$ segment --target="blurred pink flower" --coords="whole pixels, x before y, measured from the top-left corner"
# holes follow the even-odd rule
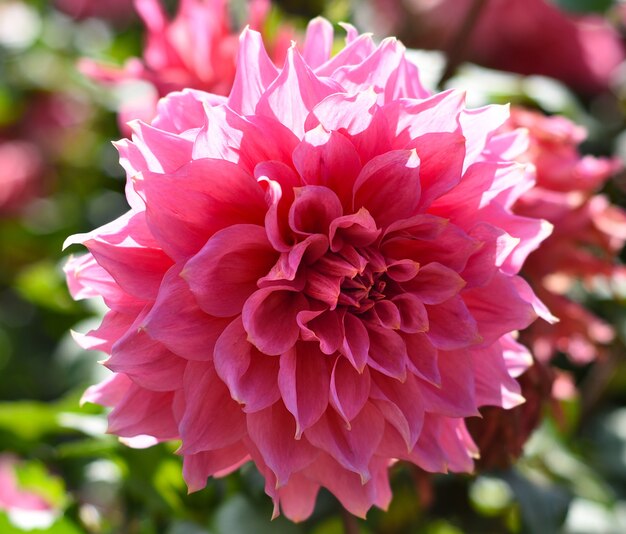
[[[608,89],[617,66],[625,60],[625,53],[619,33],[606,19],[598,15],[577,15],[561,10],[551,0],[488,0],[484,4],[464,52],[463,58],[496,69],[526,74],[546,75],[560,80],[577,90],[587,93],[594,93]],[[394,31],[409,46],[419,48],[449,49],[467,16],[475,0],[412,0],[394,3],[387,0],[373,0],[374,6],[384,5],[387,11],[377,11],[374,21],[382,25],[384,31]]]
[[[109,309],[99,329],[79,337],[83,346],[111,354],[104,364],[116,374],[88,390],[84,399],[112,407],[108,430],[139,448],[164,440],[180,439],[185,478],[191,491],[205,487],[207,477],[225,475],[251,459],[266,478],[266,492],[289,519],[302,520],[311,515],[319,487],[327,487],[351,513],[363,516],[373,504],[385,509],[391,498],[387,469],[395,459],[407,460],[427,471],[470,471],[478,453],[463,420],[486,404],[510,408],[524,401],[515,378],[532,363],[528,351],[512,339],[511,332],[529,325],[539,313],[551,317],[517,273],[529,253],[551,232],[549,223],[513,214],[510,207],[534,182],[523,166],[503,157],[504,152],[517,155],[518,133],[493,134],[509,117],[505,105],[466,110],[462,93],[452,91],[431,95],[421,87],[416,67],[405,59],[403,46],[393,38],[376,44],[347,25],[347,46],[332,58],[333,29],[323,18],[310,23],[302,53],[292,46],[281,69],[272,64],[257,32],[243,31],[234,86],[228,98],[189,89],[161,100],[154,124],[133,123],[133,138],[116,144],[128,176],[129,213],[90,234],[74,236],[67,243],[83,243],[91,253],[71,260],[66,267],[69,287],[75,299],[102,296]]]
[[[8,454],[0,454],[0,509],[6,512],[10,520],[18,526],[22,526],[28,530],[36,527],[43,528],[50,526],[57,513],[52,505],[40,495],[30,490],[20,488],[14,469],[18,466],[18,459]]]
[[[160,0],[132,0],[147,29],[147,39],[142,59],[134,58],[127,61],[123,68],[107,66],[90,59],[81,59],[80,68],[87,76],[102,82],[116,84],[136,80],[148,82],[157,90],[153,93],[142,93],[122,103],[120,120],[124,133],[131,134],[122,126],[128,121],[137,118],[148,121],[154,117],[158,98],[185,88],[199,89],[220,95],[227,95],[230,91],[235,75],[235,66],[238,47],[238,34],[233,32],[231,27],[227,0],[181,0],[175,20],[169,21]],[[269,0],[252,0],[249,4],[249,25],[254,29],[261,29],[271,6]],[[275,37],[273,59],[283,59],[291,39],[291,31],[284,26]]]
[[[43,159],[37,146],[31,142],[20,140],[0,141],[0,193],[0,217],[14,215],[24,208],[41,190],[41,184],[44,167]]]
[[[55,7],[75,19],[80,20],[88,18],[101,18],[111,20],[117,22],[125,22],[133,17],[133,9],[131,0],[54,0]]]
[[[559,350],[578,363],[588,363],[598,355],[599,347],[611,341],[614,336],[612,327],[566,296],[567,292],[576,281],[581,281],[588,286],[599,276],[609,280],[624,276],[624,269],[617,257],[626,240],[626,212],[619,207],[611,204],[605,196],[594,193],[623,166],[618,160],[579,155],[578,146],[586,136],[583,129],[563,117],[546,117],[537,112],[514,108],[506,128],[524,127],[529,131],[529,147],[518,160],[534,164],[536,168],[537,184],[520,198],[514,206],[516,212],[525,216],[545,218],[554,225],[554,231],[538,250],[528,258],[523,273],[543,301],[561,321],[554,326],[538,320],[524,335],[539,360],[546,362]]]

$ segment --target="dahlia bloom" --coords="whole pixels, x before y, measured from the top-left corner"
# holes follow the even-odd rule
[[[391,498],[387,469],[397,458],[432,472],[471,471],[478,452],[464,424],[484,404],[511,408],[524,401],[515,377],[532,363],[528,352],[511,335],[547,312],[518,274],[526,256],[551,232],[548,222],[511,213],[511,204],[534,183],[522,164],[510,161],[524,146],[519,133],[495,133],[509,117],[505,105],[466,110],[463,94],[453,90],[431,96],[421,86],[416,67],[405,59],[403,46],[393,38],[378,44],[347,25],[346,47],[332,58],[333,29],[327,21],[319,18],[310,23],[302,53],[292,45],[281,69],[272,64],[257,32],[244,30],[233,89],[227,98],[189,89],[162,99],[153,124],[133,123],[133,138],[116,143],[127,175],[128,213],[104,227],[68,240],[88,247],[89,254],[71,259],[66,268],[70,290],[76,299],[101,296],[109,309],[99,329],[78,337],[83,346],[108,352],[105,364],[115,374],[85,393],[85,400],[112,407],[108,430],[138,448],[166,440],[180,440],[184,476],[191,492],[203,488],[209,476],[222,476],[251,460],[262,473],[276,510],[297,521],[310,516],[320,486],[329,489],[350,512],[363,517],[372,504],[385,509]]]
[[[8,454],[1,454],[0,459],[0,511],[5,511],[12,523],[27,530],[35,528],[48,528],[54,521],[59,512],[45,499],[35,492],[20,487],[14,470],[18,465],[18,459]]]
[[[541,299],[561,321],[553,326],[539,320],[523,334],[539,360],[546,362],[558,351],[565,353],[575,362],[582,364],[595,359],[604,344],[609,343],[614,337],[613,328],[581,305],[567,297],[566,293],[577,280],[589,287],[598,276],[610,280],[624,276],[624,269],[617,256],[626,242],[626,212],[609,201],[605,196],[596,193],[622,166],[618,160],[581,155],[577,147],[586,138],[585,130],[563,117],[549,117],[522,109],[513,109],[505,129],[526,128],[530,138],[528,150],[518,157],[518,161],[533,163],[536,169],[536,186],[525,193],[515,204],[514,212],[528,216],[544,218],[554,224],[554,231],[537,252],[530,255],[523,272]]]
[[[610,87],[616,69],[626,57],[619,33],[604,17],[594,14],[576,15],[562,10],[552,0],[490,0],[485,2],[464,51],[464,59],[496,69],[525,74],[537,74],[553,77],[582,92],[592,94],[603,91]],[[405,2],[392,2],[388,0],[372,0],[375,16],[372,21],[386,32],[391,31],[400,36],[409,47],[447,50],[457,35],[475,0],[409,0]]]
[[[88,59],[81,60],[80,68],[87,76],[105,83],[118,85],[125,82],[140,80],[147,82],[155,88],[154,93],[143,92],[121,104],[120,121],[122,125],[133,119],[152,120],[156,111],[157,100],[171,92],[189,88],[199,89],[226,96],[230,91],[235,75],[235,67],[238,45],[238,35],[232,32],[227,0],[181,0],[175,19],[169,21],[160,0],[132,0],[135,8],[146,26],[147,35],[143,59],[135,58],[129,59],[122,68],[107,66]],[[269,0],[251,0],[249,7],[249,25],[255,29],[261,29],[270,8]],[[283,58],[291,38],[291,33],[286,29],[281,29],[275,41],[274,58]]]

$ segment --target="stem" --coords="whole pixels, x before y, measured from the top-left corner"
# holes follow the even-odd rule
[[[344,529],[344,534],[359,534],[359,527],[357,518],[353,515],[344,509],[342,511],[342,517]]]
[[[474,0],[468,11],[464,21],[456,36],[452,41],[447,51],[447,60],[446,67],[438,84],[440,88],[444,85],[446,81],[452,77],[459,65],[463,62],[469,39],[482,11],[488,0]]]

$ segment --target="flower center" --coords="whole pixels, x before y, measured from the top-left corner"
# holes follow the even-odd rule
[[[339,296],[338,303],[348,307],[349,311],[356,313],[364,313],[373,307],[376,301],[379,301],[385,298],[385,288],[387,284],[381,273],[373,272],[368,264],[366,269],[362,274],[358,274],[352,278],[344,278],[340,288],[341,292]]]

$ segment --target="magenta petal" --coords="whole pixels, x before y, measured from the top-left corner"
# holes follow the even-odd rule
[[[524,402],[519,383],[510,375],[502,348],[499,343],[494,343],[490,348],[471,350],[475,378],[477,403],[482,406],[486,405],[499,406],[505,409],[510,409]]]
[[[403,332],[407,333],[426,332],[429,328],[428,315],[425,306],[419,298],[409,293],[404,293],[392,298],[392,301],[399,313],[400,319],[400,325],[399,329]]]
[[[318,341],[320,349],[324,354],[329,355],[334,354],[343,343],[344,337],[342,314],[332,310],[315,312],[306,310],[299,313],[297,320],[302,332],[302,339],[309,341]]]
[[[368,360],[370,345],[369,335],[367,329],[361,320],[350,313],[346,313],[344,317],[344,325],[345,337],[340,351],[351,363],[358,372],[362,372]]]
[[[183,375],[185,371],[186,361],[170,352],[164,345],[151,339],[143,329],[136,327],[131,329],[113,345],[111,356],[105,363],[108,368],[118,373],[125,373],[138,385],[154,391],[168,391],[178,389],[182,386]]]
[[[300,522],[306,519],[312,514],[315,507],[316,498],[320,488],[320,485],[309,478],[299,473],[295,473],[289,478],[289,482],[278,490],[278,494],[280,502],[280,508],[287,518],[295,522]]]
[[[428,337],[434,346],[443,350],[452,350],[470,346],[482,342],[476,321],[461,297],[456,296],[443,303],[432,306],[427,306],[429,321]]]
[[[204,488],[207,484],[207,479],[212,476],[218,476],[231,471],[237,468],[243,463],[249,459],[246,447],[241,443],[237,443],[221,449],[201,452],[194,454],[188,454],[183,457],[183,476],[190,492],[198,491]]]
[[[302,142],[293,151],[293,162],[304,183],[311,185],[322,185],[330,188],[336,193],[345,209],[350,208],[352,197],[352,187],[362,167],[359,155],[353,144],[341,133],[334,131],[327,132],[320,127],[307,131]]]
[[[421,193],[420,204],[420,209],[425,210],[438,198],[454,188],[461,180],[465,155],[465,138],[459,131],[450,133],[431,133],[425,134],[411,141],[405,148],[415,149],[421,161],[420,168]]]
[[[151,338],[162,343],[170,350],[182,358],[197,360],[208,360],[212,358],[215,342],[229,322],[229,320],[209,316],[201,310],[188,285],[180,276],[180,267],[170,269],[165,276],[155,303],[143,322],[143,327]]]
[[[184,455],[224,448],[237,442],[245,435],[246,429],[245,418],[239,406],[231,397],[227,388],[217,375],[212,363],[196,362],[190,362],[185,374],[185,410],[179,426],[182,443],[181,451]]]
[[[406,373],[407,357],[406,346],[401,336],[394,331],[370,322],[367,322],[367,327],[370,343],[368,365],[372,368],[386,375],[396,379],[402,382],[406,377]]]
[[[305,437],[315,446],[327,452],[339,463],[348,470],[360,475],[363,485],[372,477],[369,468],[369,464],[383,435],[384,427],[384,419],[378,410],[370,404],[366,404],[358,415],[352,419],[350,430],[348,430],[339,415],[331,410],[327,410],[323,417],[314,425],[305,432]]]
[[[149,227],[168,254],[177,259],[185,259],[199,250],[214,233],[223,228],[237,224],[263,224],[267,207],[262,190],[254,178],[235,164],[224,160],[201,159],[192,161],[180,168],[177,172],[166,176],[144,172],[143,179],[137,182],[137,186],[145,195],[147,204],[146,215]],[[179,239],[181,235],[185,236],[184,240]],[[186,206],[183,211],[179,206]]]
[[[411,372],[417,376],[438,387],[441,385],[441,378],[438,366],[438,351],[429,340],[426,334],[417,332],[403,335],[404,340],[407,348],[408,360],[408,367]]]
[[[328,402],[330,379],[330,364],[328,356],[322,354],[313,342],[300,342],[293,348],[280,356],[280,369],[278,375],[278,384],[284,404],[294,417],[296,424],[295,438],[299,440],[303,432],[317,421],[326,410]]]
[[[298,274],[302,274],[302,267],[315,263],[318,259],[322,258],[328,249],[328,240],[324,235],[318,234],[314,234],[309,236],[295,245],[287,252],[282,252],[277,262],[270,270],[268,274],[259,280],[258,285],[261,288],[270,285],[275,285],[276,282],[294,281],[298,278]],[[295,284],[300,287],[300,282],[305,283],[301,276]]]
[[[170,392],[162,393],[147,390],[132,384],[122,399],[118,401],[109,416],[109,423],[108,432],[124,437],[131,437],[141,435],[151,436],[160,441],[178,439],[178,430],[172,411],[172,400],[173,394]]]
[[[341,465],[325,454],[320,456],[307,470],[307,475],[331,491],[341,503],[344,508],[352,514],[364,519],[368,511],[374,504],[385,511],[391,500],[391,489],[389,485],[388,471],[389,461],[383,458],[374,457],[370,463],[371,478],[366,483],[356,474],[342,469]]]
[[[124,292],[143,300],[149,300],[155,297],[162,277],[172,264],[172,260],[162,251],[146,225],[144,212],[135,213],[131,211],[105,226],[90,234],[73,236],[69,242],[82,242],[90,251],[100,267],[107,271]]]
[[[400,311],[394,302],[390,300],[382,300],[375,303],[372,311],[376,315],[381,326],[388,329],[395,330],[400,329],[402,321]]]
[[[213,235],[202,249],[186,263],[182,275],[188,283],[200,306],[206,313],[219,317],[233,316],[241,312],[244,303],[257,290],[257,281],[270,270],[278,255],[270,245],[264,227],[255,225],[239,224],[225,228]]]
[[[350,423],[359,413],[369,398],[371,381],[369,369],[366,366],[360,374],[347,359],[340,356],[336,360],[332,371],[330,387],[330,402],[333,407],[345,421],[349,430],[351,428]]]
[[[215,344],[214,363],[217,373],[227,386],[233,399],[240,403],[245,405],[244,411],[248,413],[258,411],[274,404],[280,397],[280,392],[277,385],[277,380],[279,369],[279,358],[260,353],[248,340],[240,317],[237,317],[224,331]]]
[[[331,250],[337,252],[341,250],[345,244],[349,244],[354,247],[361,247],[369,245],[376,241],[382,231],[376,227],[376,222],[365,208],[360,208],[357,213],[336,218],[330,225],[329,231],[329,235]]]
[[[296,320],[297,314],[307,306],[307,300],[301,293],[279,287],[270,287],[256,291],[246,302],[243,308],[242,319],[250,342],[254,344],[261,352],[271,355],[279,355],[289,350],[295,343],[299,336],[300,330]]]
[[[131,380],[125,375],[121,374],[112,374],[111,376],[99,383],[91,386],[87,389],[81,398],[81,405],[87,402],[109,407],[113,407],[124,398],[129,389],[133,384]]]
[[[536,317],[533,307],[521,297],[515,283],[515,278],[498,272],[492,278],[489,284],[483,287],[469,289],[463,292],[463,298],[472,315],[477,322],[479,331],[485,345],[493,343],[506,333],[527,327]]]
[[[373,373],[371,396],[374,403],[388,422],[395,427],[402,436],[406,444],[407,452],[413,449],[420,435],[424,421],[424,403],[420,395],[421,383],[413,376],[408,374],[406,382],[400,384],[396,381],[378,373]]]
[[[459,293],[461,289],[465,286],[465,281],[461,278],[457,272],[437,262],[432,262],[422,266],[421,267],[416,277],[409,282],[402,284],[403,288],[416,296],[425,304],[431,305],[440,304],[448,300]]]
[[[438,388],[428,383],[423,383],[421,391],[424,400],[425,410],[431,412],[449,417],[466,417],[478,415],[475,393],[475,383],[471,356],[468,351],[439,352],[438,366],[441,376],[441,384]]]
[[[307,235],[312,234],[327,234],[330,226],[331,222],[341,216],[343,211],[341,203],[336,194],[329,187],[308,185],[294,189],[295,197],[289,212],[289,224],[292,230],[301,234]]]
[[[385,227],[400,218],[405,218],[413,215],[420,198],[419,159],[414,151],[405,150],[387,152],[370,160],[363,168],[356,181],[354,188],[354,209],[365,207],[374,218],[378,225]]]
[[[305,439],[294,440],[295,426],[293,417],[285,408],[282,403],[278,402],[272,406],[247,416],[247,425],[249,437],[254,443],[262,456],[264,461],[276,476],[276,486],[280,487],[287,484],[292,474],[301,470],[313,462],[318,454],[317,450]]]

